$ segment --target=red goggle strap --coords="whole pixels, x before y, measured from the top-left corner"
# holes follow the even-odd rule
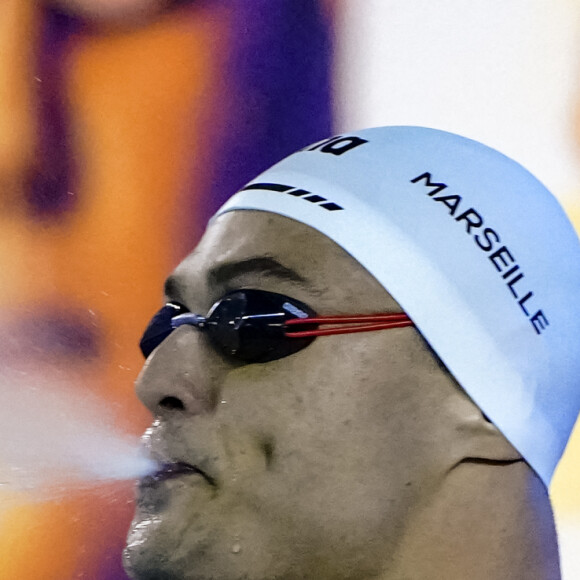
[[[386,329],[399,328],[413,326],[411,319],[405,313],[391,313],[387,314],[353,315],[325,316],[321,316],[301,319],[297,318],[286,321],[286,327],[308,324],[336,325],[353,324],[357,326],[340,326],[332,328],[307,330],[300,331],[300,330],[289,332],[285,330],[285,336],[291,338],[302,338],[371,331]]]

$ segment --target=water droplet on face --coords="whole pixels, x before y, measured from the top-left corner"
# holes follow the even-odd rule
[[[241,550],[241,546],[239,543],[235,543],[232,547],[232,553],[238,554]]]

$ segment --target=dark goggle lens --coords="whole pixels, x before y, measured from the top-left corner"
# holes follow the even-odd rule
[[[246,362],[266,362],[285,357],[302,349],[313,341],[314,337],[296,338],[285,337],[285,322],[291,319],[313,317],[316,313],[303,303],[279,294],[257,290],[241,290],[229,294],[215,304],[208,314],[207,318],[198,323],[186,322],[197,326],[199,330],[204,331],[218,350],[227,356]],[[183,306],[176,304],[167,304],[155,316],[147,328],[140,344],[142,352],[146,358],[172,331],[175,317],[188,312]],[[316,328],[315,324],[304,324],[304,330]]]
[[[184,306],[176,303],[168,303],[159,310],[150,321],[144,332],[139,344],[141,351],[146,359],[152,353],[154,349],[166,339],[170,335],[173,330],[171,322],[174,317],[189,312]]]
[[[285,324],[288,319],[312,317],[316,314],[303,303],[279,294],[255,290],[245,290],[231,293],[218,302],[209,312],[205,327],[211,340],[224,354],[246,362],[266,362],[285,357],[298,351],[311,343],[313,338],[292,339],[285,336]],[[313,328],[317,325],[305,325]]]

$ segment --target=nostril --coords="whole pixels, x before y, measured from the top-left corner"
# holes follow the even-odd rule
[[[167,410],[184,410],[185,408],[184,404],[179,398],[172,396],[166,396],[158,403],[161,407]]]

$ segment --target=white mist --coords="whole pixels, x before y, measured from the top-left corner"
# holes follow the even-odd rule
[[[140,454],[139,439],[122,433],[116,425],[108,404],[91,394],[83,392],[82,387],[48,381],[5,372],[0,377],[0,489],[26,490],[42,498],[50,498],[71,491],[117,480],[134,479],[155,471],[156,463]]]

